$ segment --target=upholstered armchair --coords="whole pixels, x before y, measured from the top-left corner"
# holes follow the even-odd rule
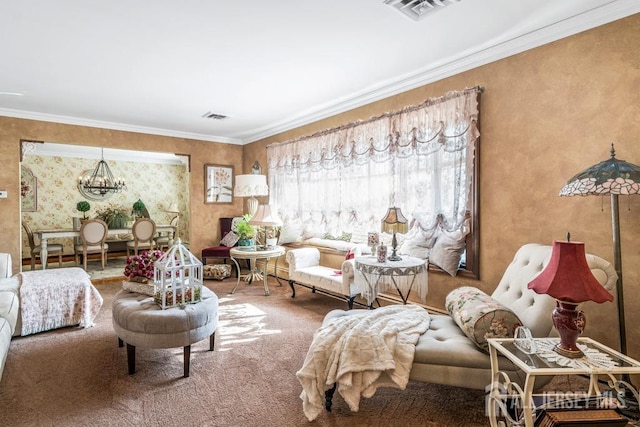
[[[226,264],[227,259],[231,260],[230,249],[236,245],[238,240],[234,233],[230,234],[232,232],[234,220],[237,221],[243,218],[241,217],[232,218],[221,218],[219,219],[221,235],[221,240],[220,245],[206,248],[201,251],[201,258],[204,265],[207,265],[207,259],[222,259],[225,264]],[[240,272],[236,270],[236,276],[237,278]],[[233,236],[236,238],[231,239]]]

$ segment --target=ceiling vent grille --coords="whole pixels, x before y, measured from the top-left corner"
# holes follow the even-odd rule
[[[451,3],[461,1],[459,0],[383,0],[383,2],[401,12],[412,19],[416,21],[420,20],[434,12],[439,10]]]
[[[228,118],[228,116],[221,114],[215,113],[211,113],[210,111],[201,116],[204,118],[216,120],[223,120]]]

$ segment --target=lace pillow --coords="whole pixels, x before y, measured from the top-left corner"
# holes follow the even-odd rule
[[[446,296],[446,308],[455,322],[469,339],[483,351],[488,353],[488,345],[487,338],[512,338],[516,328],[523,325],[515,313],[487,294],[476,288],[468,286],[464,286],[453,290]]]
[[[235,246],[239,239],[239,236],[235,233],[233,231],[229,231],[223,238],[220,242],[221,246],[231,247]]]

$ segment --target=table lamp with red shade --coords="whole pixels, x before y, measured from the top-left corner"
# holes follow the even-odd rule
[[[556,299],[558,303],[552,313],[553,323],[560,337],[560,343],[553,349],[558,353],[567,357],[574,358],[583,356],[582,351],[578,348],[576,343],[586,324],[586,319],[583,312],[577,308],[580,303],[587,301],[593,301],[597,303],[608,301],[613,301],[613,297],[598,281],[592,274],[586,259],[584,243],[580,242],[571,242],[568,235],[567,241],[554,241],[551,258],[544,270],[528,284],[528,288],[540,294],[546,294]]]

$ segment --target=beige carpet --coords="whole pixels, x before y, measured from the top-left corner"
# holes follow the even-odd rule
[[[332,413],[324,412],[311,424],[305,419],[299,397],[302,388],[294,374],[302,365],[313,334],[328,310],[346,307],[346,303],[299,289],[295,299],[291,299],[288,285],[279,288],[274,279],[270,279],[271,296],[265,298],[261,284],[241,284],[235,295],[228,294],[236,280],[227,279],[223,282],[209,281],[205,283],[221,298],[220,321],[214,353],[208,351],[208,339],[192,346],[191,377],[183,378],[182,349],[154,350],[139,349],[137,353],[137,373],[127,375],[126,348],[119,348],[111,324],[111,301],[121,284],[107,283],[96,285],[106,301],[93,328],[83,329],[72,327],[13,339],[0,387],[0,425],[7,426],[286,426],[485,426],[490,424],[484,414],[484,392],[413,382],[404,391],[387,388],[379,390],[371,399],[363,399],[358,413],[352,413],[340,396],[336,394]]]

